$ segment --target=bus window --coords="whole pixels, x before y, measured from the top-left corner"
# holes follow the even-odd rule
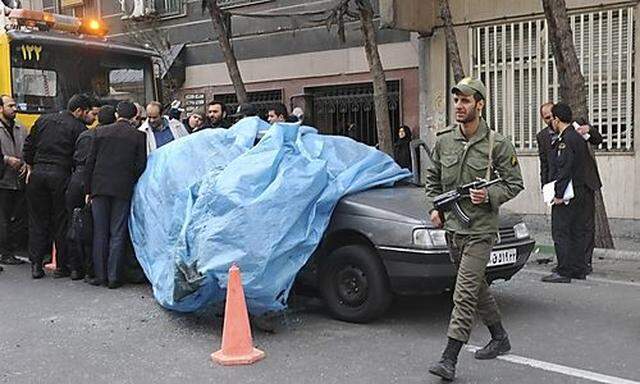
[[[52,98],[55,98],[57,94],[57,72],[50,70],[45,70],[17,67],[19,68],[12,68],[12,76],[14,80],[13,85],[13,93],[24,96],[18,101],[18,110],[27,110],[29,101],[42,108],[37,111],[43,111],[52,106]]]
[[[138,69],[117,69],[109,71],[109,96],[116,99],[145,100],[144,70]]]
[[[11,41],[12,90],[21,113],[41,113],[56,112],[64,109],[69,98],[75,93],[84,93],[95,96],[105,102],[113,104],[125,99],[145,104],[153,99],[153,85],[150,58],[117,53],[104,49],[91,49],[66,45],[59,46],[52,44],[25,44],[19,41]]]

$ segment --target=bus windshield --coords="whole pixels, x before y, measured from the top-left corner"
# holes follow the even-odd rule
[[[11,43],[11,71],[13,95],[17,103],[18,110],[23,113],[45,113],[54,112],[64,109],[67,101],[73,94],[84,93],[97,97],[103,102],[116,104],[119,100],[136,101],[144,105],[153,99],[153,76],[150,58],[110,52],[105,50],[68,46],[58,46],[50,44],[34,44],[16,41]]]

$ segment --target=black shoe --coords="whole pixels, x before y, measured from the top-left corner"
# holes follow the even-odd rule
[[[96,277],[92,277],[94,278],[86,279],[86,281],[87,283],[94,286],[100,286],[104,284],[104,281]]]
[[[587,273],[573,273],[571,276],[571,278],[581,280],[586,280]]]
[[[72,270],[70,273],[70,279],[76,281],[76,280],[80,280],[84,278],[84,274],[81,272],[77,270]]]
[[[507,353],[511,350],[511,346],[508,337],[505,336],[503,339],[492,339],[484,348],[480,349],[475,352],[474,357],[479,360],[484,360],[493,359],[500,355]]]
[[[2,266],[0,266],[0,272],[2,272],[4,270]]]
[[[44,277],[45,274],[42,265],[38,263],[34,264],[33,263],[31,267],[32,277],[34,279],[39,279],[43,277]]]
[[[19,259],[18,259],[13,255],[1,255],[0,258],[0,264],[11,265],[17,265],[22,264],[25,262]]]
[[[557,283],[570,283],[571,281],[571,277],[562,276],[562,275],[555,273],[552,274],[547,276],[544,276],[541,280],[542,282]]]
[[[108,288],[111,289],[116,289],[122,286],[123,284],[122,282],[118,281],[110,281],[112,282],[108,282]]]
[[[53,276],[53,278],[56,279],[69,277],[70,276],[70,272],[68,269],[64,268],[58,268],[54,271]]]
[[[449,381],[453,381],[455,378],[455,368],[456,362],[447,358],[443,358],[437,363],[436,363],[429,368],[429,373],[440,377],[445,380]]]

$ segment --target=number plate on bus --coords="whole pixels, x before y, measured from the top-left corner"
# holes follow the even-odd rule
[[[489,267],[493,266],[497,266],[511,264],[515,263],[517,259],[517,253],[516,249],[507,249],[505,250],[493,251],[490,256],[489,261],[487,265]]]

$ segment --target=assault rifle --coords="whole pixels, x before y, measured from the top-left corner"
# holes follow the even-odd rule
[[[489,181],[485,179],[478,179],[478,180],[461,186],[455,189],[436,196],[433,201],[434,209],[438,210],[442,218],[443,212],[451,210],[461,222],[464,226],[469,226],[471,222],[471,218],[463,211],[459,204],[460,201],[464,198],[470,197],[470,189],[482,189],[502,181],[501,177],[497,178]]]

